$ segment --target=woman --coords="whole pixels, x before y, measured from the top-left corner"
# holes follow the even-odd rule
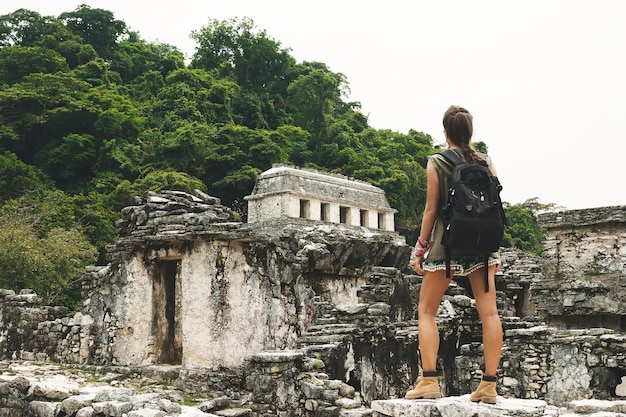
[[[438,382],[436,365],[440,339],[435,319],[440,303],[450,281],[446,276],[445,251],[441,243],[443,228],[442,208],[446,204],[448,183],[453,168],[442,156],[435,154],[429,158],[427,165],[427,198],[420,235],[415,247],[414,270],[423,277],[418,304],[418,338],[422,367],[422,376],[413,389],[407,392],[405,399],[441,398]],[[488,273],[489,291],[485,289],[484,257],[477,254],[451,252],[451,275],[468,276],[476,302],[476,306],[482,325],[485,368],[481,382],[476,391],[471,394],[470,400],[496,404],[496,373],[500,362],[502,347],[502,327],[496,305],[495,274],[500,265],[499,253],[490,254],[488,265]],[[473,131],[472,115],[464,107],[452,106],[444,113],[443,124],[447,145],[466,161],[473,161],[488,167],[495,177],[495,170],[488,156],[477,153],[470,143]]]

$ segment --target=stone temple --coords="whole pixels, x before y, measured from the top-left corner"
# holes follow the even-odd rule
[[[393,210],[379,188],[344,177],[277,165],[260,176],[248,199],[248,223],[236,222],[231,209],[209,194],[167,191],[145,194],[120,212],[117,243],[107,248],[107,265],[89,267],[83,280],[82,311],[70,313],[62,307],[43,306],[35,293],[0,290],[0,372],[16,361],[66,365],[96,372],[106,369],[124,376],[140,375],[142,383],[157,381],[202,398],[221,399],[198,406],[206,415],[287,416],[342,416],[459,415],[442,409],[465,410],[463,415],[558,415],[560,408],[594,410],[587,400],[604,401],[605,409],[626,414],[626,206],[541,214],[539,220],[547,235],[544,256],[540,258],[514,249],[502,248],[503,265],[496,277],[498,307],[505,331],[504,350],[498,377],[499,408],[486,410],[466,399],[480,381],[482,365],[481,329],[468,284],[460,277],[451,283],[439,311],[441,387],[448,399],[438,402],[408,402],[401,398],[420,373],[417,355],[417,302],[421,280],[411,269],[411,247],[394,229]],[[31,410],[52,410],[50,415],[76,416],[78,407],[67,408],[81,397],[81,417],[126,415],[142,409],[158,410],[160,403],[143,407],[131,391],[110,399],[105,413],[102,395],[88,399],[80,391],[46,394],[40,379],[17,378],[12,374],[0,376],[0,415],[45,415]],[[161,408],[163,415],[178,414]]]
[[[396,210],[390,207],[383,190],[368,183],[350,179],[343,176],[326,174],[312,170],[306,170],[285,166],[275,166],[259,176],[251,196],[245,197],[248,202],[248,224],[272,219],[289,218],[300,218],[365,227],[394,232],[394,214]]]

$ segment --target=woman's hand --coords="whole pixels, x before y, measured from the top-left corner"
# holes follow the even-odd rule
[[[414,254],[415,258],[414,263],[414,268],[417,273],[421,275],[425,274],[424,273],[423,268],[423,263],[424,257],[433,246],[433,242],[429,242],[425,239],[421,237],[418,237],[414,250]]]
[[[416,273],[420,275],[424,275],[423,264],[424,257],[422,256],[418,256],[420,257],[416,257],[414,261],[414,269]]]

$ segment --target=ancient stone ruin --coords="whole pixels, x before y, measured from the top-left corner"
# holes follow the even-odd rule
[[[325,174],[312,170],[297,169],[293,167],[277,165],[261,174],[258,178],[252,194],[246,197],[248,203],[248,223],[262,222],[270,219],[291,218],[302,218],[379,229],[387,231],[394,231],[394,214],[396,210],[390,207],[383,190],[368,183],[351,179],[338,175]]]
[[[437,401],[408,401],[401,398],[418,376],[416,303],[421,280],[411,269],[411,247],[393,229],[393,211],[379,188],[342,177],[288,167],[275,167],[263,174],[249,197],[251,222],[234,222],[231,210],[217,199],[198,191],[194,195],[178,192],[147,193],[122,211],[117,225],[118,239],[107,251],[107,265],[89,267],[83,281],[83,308],[74,314],[61,307],[42,306],[36,293],[0,290],[0,416],[114,416],[145,417],[188,414],[207,416],[429,416],[588,415],[598,412],[626,415],[626,292],[624,274],[626,259],[626,206],[543,214],[538,218],[548,237],[542,259],[514,249],[502,249],[503,265],[496,278],[499,311],[505,331],[504,351],[498,378],[499,405],[472,404],[467,397],[481,379],[481,331],[468,283],[459,277],[450,286],[437,316],[441,334],[441,387],[448,398]]]

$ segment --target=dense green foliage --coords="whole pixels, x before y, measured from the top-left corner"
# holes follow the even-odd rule
[[[198,188],[220,198],[227,205],[244,207],[243,197],[251,192],[257,175],[277,163],[315,168],[367,181],[384,189],[392,207],[397,209],[396,227],[410,241],[416,238],[425,201],[425,165],[428,156],[438,150],[430,135],[413,130],[406,134],[371,128],[358,103],[345,101],[349,88],[346,78],[319,62],[296,62],[288,50],[249,20],[212,21],[191,35],[198,45],[188,64],[175,46],[147,43],[109,11],[84,5],[53,18],[24,8],[0,17],[0,208],[0,225],[9,229],[0,236],[0,286],[18,289],[22,285],[35,287],[52,299],[58,297],[84,266],[94,261],[96,250],[102,263],[104,246],[114,241],[114,224],[120,208],[133,202],[132,198],[148,190],[173,189],[188,191]],[[509,228],[508,244],[536,250],[536,230],[531,227]],[[67,244],[62,257],[50,259],[39,252],[61,241]],[[512,218],[530,224],[528,208],[511,206]],[[16,247],[15,232],[25,235]]]
[[[505,204],[505,212],[507,219],[507,223],[503,240],[503,246],[508,247],[515,247],[536,255],[540,255],[543,250],[543,244],[545,237],[537,222],[535,211],[529,207],[528,202],[523,204],[513,205]]]

